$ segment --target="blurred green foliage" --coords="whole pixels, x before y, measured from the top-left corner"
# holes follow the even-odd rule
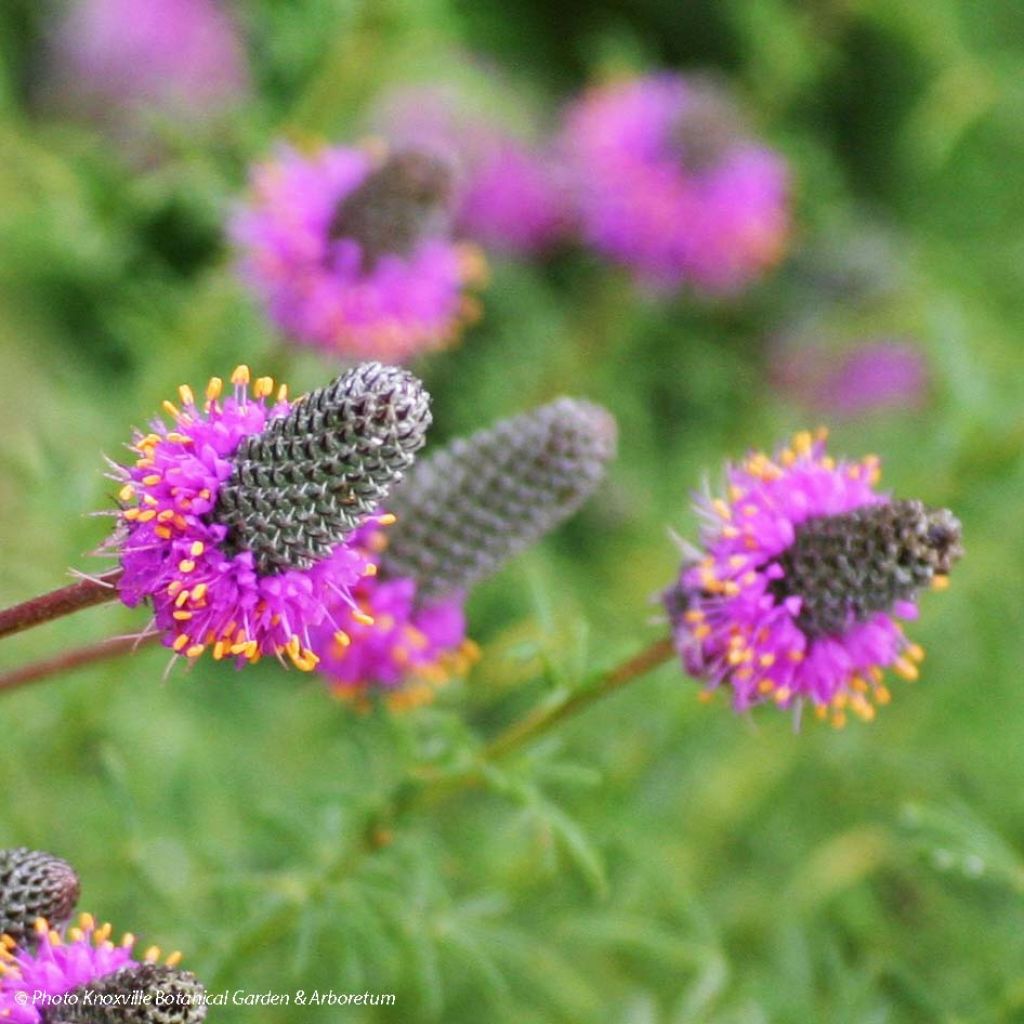
[[[239,5],[257,81],[253,101],[214,134],[164,132],[150,158],[126,155],[87,126],[53,117],[35,103],[41,41],[58,5],[9,0],[0,9],[0,551],[4,605],[59,584],[69,565],[87,569],[109,523],[85,514],[112,505],[102,463],[182,380],[197,384],[242,360],[309,388],[333,373],[320,359],[283,348],[233,279],[220,227],[252,160],[280,136],[354,137],[364,105],[388,82],[444,70],[452,47],[490,54],[552,109],[592,74],[619,66],[713,68],[727,74],[760,130],[793,161],[799,199],[794,258],[740,303],[653,302],[594,259],[569,251],[544,264],[496,263],[483,321],[458,348],[417,366],[435,396],[436,442],[567,391],[605,402],[621,420],[621,457],[603,494],[568,526],[473,595],[470,618],[485,655],[469,680],[445,689],[436,705],[403,717],[353,715],[309,679],[265,665],[239,673],[209,662],[161,680],[167,655],[157,650],[0,697],[0,842],[32,844],[70,857],[82,874],[86,908],[167,947],[180,946],[211,989],[395,991],[393,1009],[217,1009],[216,1021],[743,1022],[1010,1022],[1024,1019],[1024,787],[1021,783],[1024,521],[1024,14],[1016,0],[892,3],[882,0],[521,0],[250,0]],[[893,492],[952,507],[963,519],[968,553],[947,595],[927,596],[913,634],[929,651],[922,683],[901,687],[874,725],[800,731],[771,710],[739,720],[719,702],[705,708],[675,666],[665,667],[487,773],[476,787],[417,803],[391,827],[380,823],[418,772],[458,773],[504,724],[659,635],[650,600],[678,570],[668,529],[693,534],[688,494],[727,457],[772,444],[807,419],[768,388],[772,338],[805,310],[816,251],[846,251],[866,228],[886,233],[900,271],[893,292],[868,314],[839,289],[819,297],[815,321],[830,332],[913,330],[935,373],[926,410],[832,425],[836,451],[879,451]],[[140,625],[145,615],[107,606],[4,642],[3,667]]]

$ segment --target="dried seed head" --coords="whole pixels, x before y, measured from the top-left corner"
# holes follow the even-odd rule
[[[903,500],[865,506],[841,515],[812,517],[797,527],[794,541],[779,559],[785,575],[772,586],[777,598],[800,596],[802,603],[797,623],[808,636],[841,635],[853,621],[863,621],[878,612],[890,610],[897,601],[909,599],[936,576],[945,576],[963,553],[960,522],[947,509],[929,510],[919,501]]]
[[[262,433],[245,438],[235,454],[233,474],[221,488],[212,519],[229,527],[224,549],[231,553],[246,549],[253,553],[258,572],[268,576],[291,568],[306,569],[326,556],[380,504],[391,486],[400,479],[423,444],[430,422],[429,397],[419,381],[406,371],[373,362],[360,365],[296,403],[288,414],[271,420]]]
[[[124,967],[113,973],[73,989],[55,1006],[44,1011],[42,1018],[44,1024],[198,1024],[206,1018],[207,1010],[204,987],[192,973],[160,964],[144,963]]]
[[[329,229],[331,239],[348,238],[360,243],[364,270],[371,271],[383,254],[408,255],[422,239],[431,233],[443,229],[453,193],[453,175],[449,165],[437,157],[414,150],[403,150],[392,155],[340,203]]]
[[[415,578],[421,598],[436,598],[463,590],[499,569],[507,560],[530,545],[573,513],[595,491],[616,448],[616,423],[609,411],[587,401],[564,398],[456,441],[419,463],[387,503],[398,518],[382,560],[382,574]]]
[[[71,916],[80,894],[80,883],[76,873],[68,862],[44,852],[19,847],[0,850],[0,934],[7,934],[19,944],[31,935],[35,919],[42,917],[52,924],[60,925]]]

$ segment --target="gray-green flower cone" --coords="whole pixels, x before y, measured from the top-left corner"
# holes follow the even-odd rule
[[[6,934],[20,944],[32,933],[33,924],[37,918],[44,917],[52,925],[59,926],[68,920],[76,906],[80,892],[79,878],[71,865],[61,859],[44,852],[19,847],[0,850],[0,934]]]
[[[398,519],[390,531],[380,570],[385,578],[412,577],[418,584],[418,597],[428,600],[467,590],[565,520],[593,494],[616,450],[617,432],[614,417],[601,406],[583,400],[563,398],[454,442],[417,463],[386,504]]]
[[[290,569],[307,569],[325,556],[383,502],[391,486],[400,480],[422,446],[431,421],[429,396],[417,379],[405,370],[370,362],[350,370],[326,387],[317,389],[298,402],[289,414],[270,421],[263,433],[246,438],[235,453],[233,474],[220,490],[212,518],[228,527],[224,548],[229,552],[252,551],[258,573],[269,576]]]
[[[917,500],[899,500],[863,507],[842,515],[812,517],[799,525],[793,542],[779,559],[785,574],[773,587],[778,597],[800,596],[802,603],[797,622],[808,636],[840,635],[848,629],[850,620],[863,621],[875,613],[890,609],[897,601],[910,599],[916,591],[930,584],[935,574],[946,575],[962,554],[960,522],[946,509],[929,509]]]
[[[73,989],[63,997],[60,1004],[46,1010],[43,1015],[44,1024],[198,1024],[207,1017],[204,986],[189,972],[159,964],[144,963],[125,967],[89,983]]]

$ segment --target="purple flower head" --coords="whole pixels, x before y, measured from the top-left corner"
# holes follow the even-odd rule
[[[365,574],[354,590],[355,605],[332,609],[333,622],[322,624],[313,635],[313,647],[320,659],[318,667],[335,695],[364,706],[370,689],[382,695],[393,710],[407,709],[430,700],[436,688],[454,676],[463,675],[478,654],[475,644],[467,639],[463,597],[458,594],[425,603],[417,600],[417,582],[408,576],[384,580],[375,572],[387,543],[386,534],[371,527],[360,532],[359,541],[373,560],[374,573]]]
[[[895,409],[908,411],[921,408],[925,402],[928,386],[928,368],[922,351],[909,341],[880,339],[867,341],[837,353],[824,347],[798,343],[781,346],[777,351],[773,373],[778,389],[811,409],[831,411],[833,415],[849,418]]]
[[[872,455],[859,462],[837,462],[827,454],[823,433],[802,433],[773,457],[754,452],[742,464],[726,467],[727,497],[701,499],[698,509],[705,523],[700,551],[688,552],[678,583],[663,596],[685,669],[713,689],[727,685],[738,712],[765,701],[796,709],[809,700],[819,716],[842,726],[848,709],[867,721],[890,698],[882,674],[889,667],[905,679],[916,679],[923,650],[906,639],[897,620],[917,617],[916,592],[925,586],[944,587],[951,567],[961,554],[959,522],[946,510],[928,510],[918,501],[894,501],[874,490],[879,476],[878,460]]]
[[[733,107],[717,88],[702,80],[666,73],[606,84],[592,89],[569,108],[562,145],[573,172],[584,238],[599,251],[631,268],[644,282],[661,289],[689,285],[708,293],[731,293],[743,288],[776,262],[782,254],[789,231],[788,172],[781,157],[744,133]]]
[[[298,669],[311,670],[318,660],[311,648],[311,630],[332,617],[328,605],[351,605],[353,587],[374,565],[360,546],[348,540],[364,522],[389,523],[391,518],[374,513],[390,485],[400,477],[422,445],[429,421],[429,398],[416,380],[404,371],[369,362],[348,372],[329,385],[290,404],[283,387],[275,393],[271,378],[258,378],[250,391],[248,367],[239,367],[232,376],[233,391],[224,397],[220,378],[211,379],[201,406],[187,386],[180,388],[181,407],[164,403],[174,423],[155,422],[149,434],[137,434],[132,449],[139,455],[133,466],[115,468],[121,482],[119,526],[109,545],[118,553],[123,573],[118,584],[122,601],[130,608],[148,600],[166,646],[192,660],[209,649],[215,659],[234,658],[239,666],[267,655],[287,656]]]
[[[451,187],[444,169],[433,157],[401,151],[377,163],[367,151],[342,147],[325,147],[308,156],[282,146],[275,159],[253,168],[249,200],[237,210],[229,231],[239,251],[239,272],[249,287],[261,298],[274,322],[294,340],[345,356],[398,362],[454,342],[465,324],[478,315],[478,304],[465,291],[486,276],[482,258],[473,246],[451,242],[445,214]]]
[[[564,235],[568,227],[568,196],[563,170],[552,154],[500,115],[493,105],[480,104],[477,92],[442,86],[397,89],[382,105],[375,122],[387,139],[441,156],[456,169],[456,226],[460,233],[494,250],[525,254],[545,250]]]
[[[358,539],[380,570],[364,576],[355,591],[357,609],[338,609],[333,620],[343,624],[339,632],[324,625],[313,638],[321,669],[335,693],[362,699],[371,692],[382,692],[393,706],[417,704],[430,696],[438,684],[464,671],[479,653],[465,635],[464,601],[473,585],[498,571],[512,557],[540,539],[576,511],[597,488],[617,447],[615,419],[599,405],[565,397],[449,444],[421,460],[388,501],[398,521],[386,534],[364,529]]]
[[[152,111],[194,121],[226,108],[239,100],[248,88],[247,63],[239,35],[224,6],[211,0],[82,0],[73,7],[57,31],[53,66],[69,104],[82,105],[104,121],[122,112]]]
[[[131,953],[136,939],[128,933],[117,945],[110,940],[111,928],[107,923],[98,928],[91,915],[82,914],[78,926],[62,931],[52,930],[43,918],[37,920],[33,942],[19,947],[7,938],[0,944],[0,1019],[11,1024],[39,1024],[53,1017],[45,1012],[48,1006],[59,1005],[59,997],[82,985],[87,985],[128,965],[138,964]],[[148,950],[146,960],[159,960],[160,950]],[[176,953],[168,962],[177,962]]]

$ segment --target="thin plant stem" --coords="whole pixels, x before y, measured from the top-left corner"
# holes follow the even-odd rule
[[[135,636],[113,637],[48,658],[0,674],[0,693],[65,672],[99,662],[120,657],[133,652],[140,647],[160,639],[157,632],[139,637]]]
[[[117,583],[123,573],[120,568],[95,578],[84,578],[75,583],[58,589],[0,611],[0,638],[56,619],[86,608],[113,600],[118,596]]]
[[[471,769],[465,773],[451,774],[425,768],[415,772],[397,792],[388,813],[383,816],[379,826],[388,832],[395,820],[414,808],[434,807],[463,790],[481,784],[484,777],[484,765],[498,761],[529,744],[561,723],[641,678],[654,669],[676,657],[676,651],[671,637],[665,637],[654,642],[638,654],[596,677],[592,683],[583,686],[554,704],[537,709],[509,727],[484,748]]]
[[[671,638],[667,637],[656,641],[640,653],[601,675],[591,684],[578,689],[553,705],[538,709],[508,728],[486,747],[482,755],[483,761],[492,762],[502,759],[523,746],[530,743],[562,722],[633,682],[677,655]]]

